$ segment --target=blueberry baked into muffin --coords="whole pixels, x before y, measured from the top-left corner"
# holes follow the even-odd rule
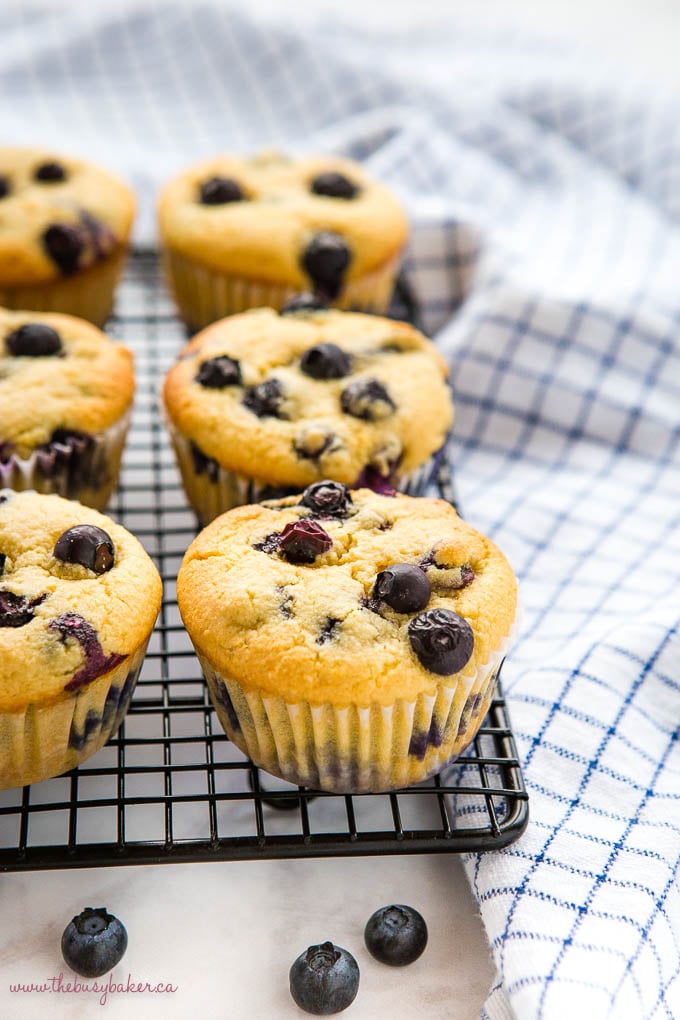
[[[417,782],[438,772],[459,755],[476,734],[493,695],[497,669],[508,645],[516,614],[517,586],[511,567],[496,545],[460,519],[451,505],[441,500],[376,494],[366,489],[351,491],[335,481],[322,481],[307,488],[300,496],[230,510],[204,529],[187,549],[178,577],[177,590],[180,612],[206,676],[215,710],[230,739],[259,766],[294,783],[335,792],[383,791]]]
[[[0,310],[0,487],[54,493],[103,509],[116,483],[134,395],[133,355],[127,348],[110,340],[92,324],[72,316]]]
[[[280,309],[295,291],[313,291],[339,307],[384,312],[389,303],[407,232],[406,218],[397,200],[383,184],[371,178],[359,164],[337,157],[311,157],[293,160],[271,151],[248,158],[221,156],[190,167],[167,185],[160,197],[159,224],[167,274],[183,319],[194,329],[248,308],[269,306]]]
[[[172,438],[188,498],[201,521],[206,522],[233,506],[300,490],[310,483],[328,476],[349,485],[417,491],[432,473],[452,423],[453,411],[445,363],[431,342],[409,325],[377,316],[333,310],[301,309],[297,301],[290,310],[257,309],[219,321],[198,334],[182,353],[165,379],[164,398]]]
[[[53,495],[1,490],[0,495],[0,789],[26,785],[68,771],[97,751],[119,727],[127,709],[161,603],[161,582],[157,570],[135,537],[109,518],[78,503]]]
[[[61,312],[79,316],[101,325],[110,314],[115,286],[122,269],[135,210],[134,195],[127,186],[105,170],[84,161],[38,149],[10,148],[0,148],[0,305],[10,308]]]

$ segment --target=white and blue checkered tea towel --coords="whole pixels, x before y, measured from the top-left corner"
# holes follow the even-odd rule
[[[680,713],[680,456],[680,126],[677,96],[660,97],[636,89],[629,76],[587,63],[562,45],[456,19],[437,32],[375,33],[348,28],[298,30],[248,18],[222,3],[14,4],[0,6],[0,75],[2,138],[79,152],[127,175],[143,197],[141,236],[150,236],[153,191],[184,164],[204,154],[266,146],[339,150],[359,158],[398,190],[413,217],[410,277],[425,307],[425,323],[451,362],[457,407],[453,453],[464,514],[504,548],[521,579],[525,605],[522,633],[505,669],[505,682],[531,799],[531,822],[523,839],[503,852],[474,856],[466,864],[494,953],[500,979],[485,1007],[486,1018],[655,1020],[680,1017],[680,756],[677,738]]]

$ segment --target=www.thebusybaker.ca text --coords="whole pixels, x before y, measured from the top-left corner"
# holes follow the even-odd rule
[[[98,980],[82,981],[76,977],[64,981],[64,975],[61,971],[58,976],[54,976],[41,983],[29,982],[9,984],[10,993],[65,994],[90,994],[99,996],[98,1000],[100,1005],[105,1006],[109,995],[126,994],[172,994],[178,991],[178,986],[165,982],[156,983],[133,981],[131,975],[127,974],[127,981],[117,981],[111,973],[105,981]]]

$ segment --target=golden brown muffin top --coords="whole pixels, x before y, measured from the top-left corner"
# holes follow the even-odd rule
[[[349,281],[379,268],[399,254],[406,241],[407,223],[400,205],[391,192],[355,162],[332,156],[310,157],[293,160],[274,152],[246,158],[224,155],[191,166],[167,185],[160,196],[159,211],[160,232],[165,243],[173,250],[205,266],[242,277],[286,285],[294,289],[325,289],[316,277],[329,267],[314,265],[318,235],[331,233],[345,246],[347,264],[340,276]]]
[[[10,287],[49,283],[92,266],[128,240],[135,210],[135,197],[126,185],[104,169],[87,162],[41,149],[0,147],[0,287]]]
[[[376,316],[335,310],[285,314],[260,308],[221,320],[200,332],[184,350],[166,377],[164,395],[167,412],[174,427],[203,453],[226,468],[274,485],[303,485],[328,476],[352,486],[368,468],[387,478],[420,467],[443,443],[454,418],[445,363],[430,341],[408,324]]]
[[[29,705],[48,705],[84,687],[119,664],[148,638],[160,607],[162,587],[157,570],[137,539],[121,526],[99,512],[58,496],[2,490],[0,494],[0,712],[22,711]],[[85,532],[71,533],[71,529],[85,526]]]
[[[515,576],[505,557],[491,541],[460,519],[449,503],[434,499],[378,495],[367,489],[348,491],[336,483],[317,483],[300,496],[230,510],[207,526],[187,549],[178,577],[177,592],[182,619],[197,650],[223,675],[264,696],[280,696],[287,701],[364,707],[435,693],[441,684],[452,684],[484,667],[511,631],[516,611],[517,590]]]
[[[0,448],[4,458],[12,452],[26,458],[36,446],[50,441],[55,431],[59,429],[97,435],[119,420],[131,404],[134,393],[133,355],[127,348],[111,340],[96,327],[82,319],[55,313],[11,312],[0,308]]]

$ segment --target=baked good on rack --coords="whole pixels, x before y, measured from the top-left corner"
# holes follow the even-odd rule
[[[181,354],[165,379],[164,400],[171,434],[187,495],[199,518],[205,523],[232,506],[304,488],[308,483],[329,477],[350,485],[418,491],[431,475],[452,423],[453,411],[445,363],[432,343],[410,325],[381,317],[335,310],[298,310],[279,314],[271,309],[259,309],[224,319],[199,333]]]
[[[309,486],[302,495],[228,511],[203,530],[187,549],[177,580],[179,609],[204,671],[217,714],[230,739],[264,769],[293,783],[336,792],[382,791],[418,782],[442,770],[470,743],[484,718],[494,691],[496,673],[508,645],[516,614],[517,588],[512,568],[497,546],[462,520],[444,500],[378,494],[366,489],[351,491],[332,481]]]
[[[114,289],[122,269],[135,210],[134,194],[124,183],[104,169],[74,157],[59,155],[45,149],[0,147],[0,305],[10,308],[60,312],[79,316],[101,325],[111,313]]]
[[[407,234],[407,222],[399,202],[384,185],[370,176],[358,163],[330,155],[291,159],[279,153],[269,152],[246,158],[224,155],[195,164],[171,181],[162,192],[159,205],[159,226],[168,278],[182,317],[194,329],[247,308],[269,306],[280,309],[295,292],[314,291],[340,307],[383,312],[388,307]]]
[[[158,572],[136,538],[114,521],[92,509],[54,495],[4,490],[0,492],[0,789],[26,785],[67,771],[95,753],[119,727],[127,709],[161,602],[161,582]]]
[[[0,487],[59,494],[104,509],[116,483],[127,431],[134,392],[133,358],[130,350],[114,342],[89,322],[67,315],[7,311],[0,308]]]

